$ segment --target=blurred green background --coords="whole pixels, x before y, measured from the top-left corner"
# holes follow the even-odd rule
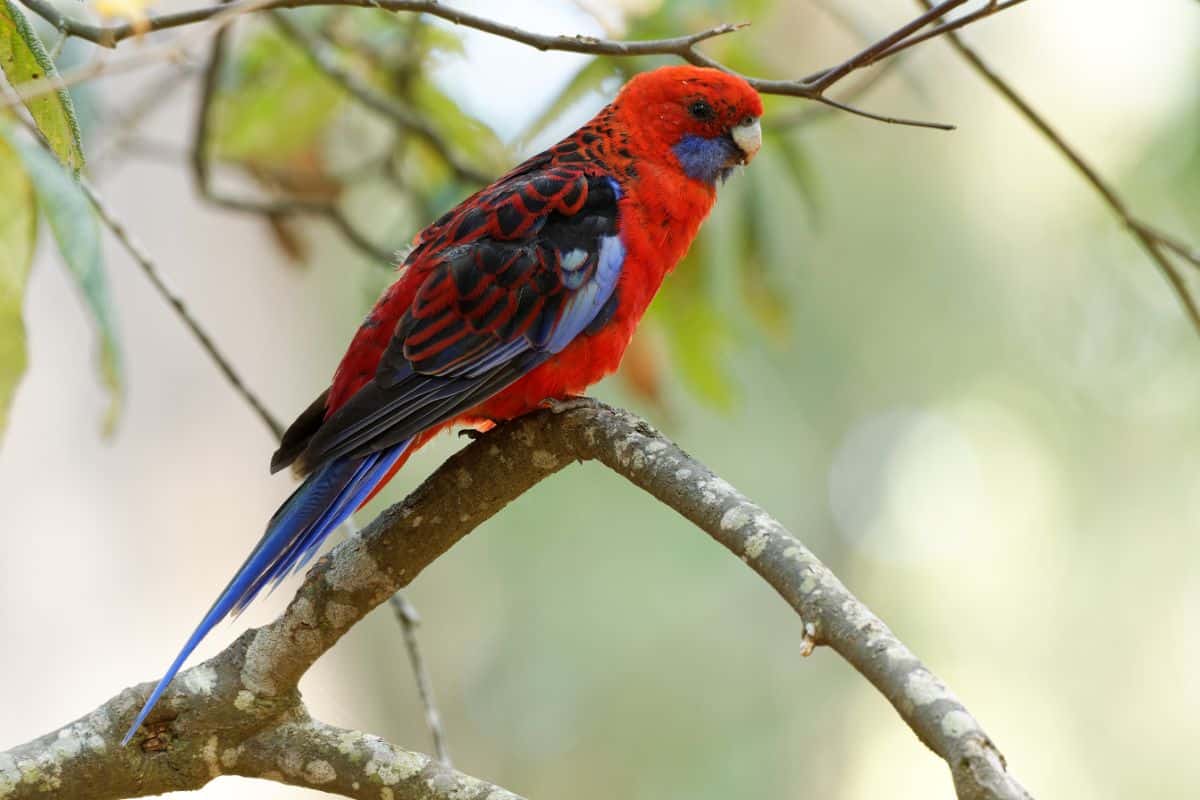
[[[916,47],[857,103],[879,112],[954,122],[955,133],[887,126],[778,97],[768,100],[769,134],[761,157],[728,182],[696,248],[665,287],[623,373],[596,394],[639,411],[791,528],[962,697],[1036,796],[1062,798],[1195,797],[1200,768],[1192,753],[1200,736],[1200,341],[1154,266],[1066,162],[940,42]],[[421,575],[408,594],[425,620],[420,632],[456,767],[533,798],[950,798],[949,774],[870,687],[830,651],[802,659],[799,621],[759,578],[680,518],[595,464],[571,467],[507,508]],[[273,442],[114,243],[104,245],[112,306],[124,356],[124,401],[117,433],[103,440],[98,423],[108,400],[93,367],[94,335],[50,239],[42,237],[25,308],[31,358],[0,447],[0,642],[0,748],[26,741],[84,712],[130,683],[155,677],[290,487],[265,471]],[[271,408],[288,418],[322,388],[357,322],[390,274],[317,218],[276,224],[214,208],[194,197],[184,165],[197,84],[194,69],[183,76],[118,148],[120,114],[157,78],[137,73],[76,91],[97,184]],[[969,29],[968,37],[1115,184],[1142,217],[1200,244],[1200,5],[1174,0],[1127,6],[1063,0],[1028,3]],[[240,191],[284,190],[335,201],[378,247],[394,248],[468,191],[419,139],[401,135],[324,80],[272,26],[242,25],[221,85],[212,155]],[[586,121],[629,73],[666,60],[603,60],[531,49],[414,17],[317,12],[296,17],[378,90],[428,117],[472,166],[493,174]],[[832,64],[916,13],[911,4],[866,2],[522,2],[463,6],[533,30],[647,38],[748,19],[753,27],[704,47],[727,64],[763,77],[798,76]],[[367,618],[301,684],[316,716],[428,752],[431,747],[395,620],[386,608]],[[447,435],[416,456],[377,503],[395,502],[461,443]],[[222,777],[202,797],[317,797],[315,792]],[[205,642],[205,656],[282,608],[287,587]]]

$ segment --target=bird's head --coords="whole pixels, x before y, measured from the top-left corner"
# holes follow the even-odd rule
[[[688,177],[712,185],[728,176],[735,166],[746,164],[755,156],[761,144],[760,118],[763,112],[762,101],[756,91],[742,78],[714,69],[691,66],[668,66],[637,75],[624,86],[613,105],[643,141],[630,142],[646,156],[680,170]]]

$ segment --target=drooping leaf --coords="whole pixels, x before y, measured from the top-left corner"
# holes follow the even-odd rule
[[[13,395],[26,367],[25,333],[22,310],[24,294],[33,254],[36,234],[36,202],[31,183],[18,156],[4,138],[0,136],[0,434],[5,426]]]
[[[20,9],[10,0],[0,0],[0,67],[11,85],[17,88],[32,81],[56,78],[59,73],[41,41]],[[62,164],[76,173],[85,165],[78,123],[69,93],[63,88],[30,97],[23,101],[39,129]]]
[[[98,222],[93,209],[78,184],[45,149],[28,140],[8,135],[7,143],[17,151],[32,181],[41,213],[48,223],[68,271],[78,287],[96,325],[100,343],[97,359],[100,377],[110,396],[109,408],[104,417],[103,430],[106,435],[112,432],[118,419],[123,397],[122,360],[108,282],[102,255]]]

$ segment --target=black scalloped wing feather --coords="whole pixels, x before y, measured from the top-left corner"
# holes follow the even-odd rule
[[[619,236],[619,185],[611,177],[580,165],[555,165],[535,158],[468,200],[424,231],[405,263],[428,273],[381,359],[375,376],[323,423],[308,442],[302,458],[308,469],[337,457],[363,455],[398,444],[485,401],[565,347],[579,333],[599,326],[611,316],[617,301],[615,287],[625,255]]]

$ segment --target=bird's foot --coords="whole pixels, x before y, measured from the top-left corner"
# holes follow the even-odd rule
[[[500,424],[497,420],[483,417],[479,417],[472,420],[468,426],[461,429],[457,432],[459,437],[466,437],[473,441],[477,440],[486,433]]]
[[[540,405],[546,408],[556,415],[574,410],[594,407],[597,402],[593,398],[586,396],[569,396],[565,398],[547,398],[541,401]]]

